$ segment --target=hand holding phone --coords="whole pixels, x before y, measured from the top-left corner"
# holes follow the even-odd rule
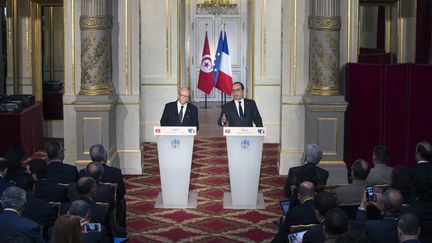
[[[367,201],[373,201],[374,195],[374,193],[373,186],[366,186],[364,190],[365,190],[365,193]]]

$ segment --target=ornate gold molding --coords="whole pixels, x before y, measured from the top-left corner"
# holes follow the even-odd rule
[[[310,15],[309,20],[309,27],[310,29],[319,30],[330,30],[339,31],[341,27],[341,21],[340,17],[323,17],[315,16],[311,17]]]
[[[93,29],[104,30],[112,27],[112,16],[81,16],[80,19],[80,26],[81,30],[86,30]]]

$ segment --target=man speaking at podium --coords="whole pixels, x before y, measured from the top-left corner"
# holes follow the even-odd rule
[[[179,93],[178,100],[173,102],[167,103],[165,106],[162,117],[160,121],[160,126],[196,126],[198,132],[199,126],[198,115],[198,111],[196,106],[188,102],[190,94],[188,88],[181,88]]]
[[[258,110],[256,104],[254,100],[244,98],[244,85],[240,82],[234,82],[232,88],[233,100],[225,104],[222,109],[222,112],[218,120],[218,125],[223,126],[227,124],[231,127],[252,127],[254,122],[256,127],[263,127],[262,119]]]

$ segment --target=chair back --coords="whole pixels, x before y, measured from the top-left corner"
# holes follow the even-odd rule
[[[298,225],[294,225],[290,226],[289,231],[291,233],[307,230],[317,225],[318,224],[302,224]]]

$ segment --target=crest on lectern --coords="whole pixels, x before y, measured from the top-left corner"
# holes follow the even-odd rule
[[[241,146],[243,149],[247,149],[249,147],[250,143],[251,142],[247,139],[245,139],[241,141]]]
[[[174,148],[175,148],[179,147],[180,143],[180,140],[178,138],[174,138],[171,142],[171,146]]]

